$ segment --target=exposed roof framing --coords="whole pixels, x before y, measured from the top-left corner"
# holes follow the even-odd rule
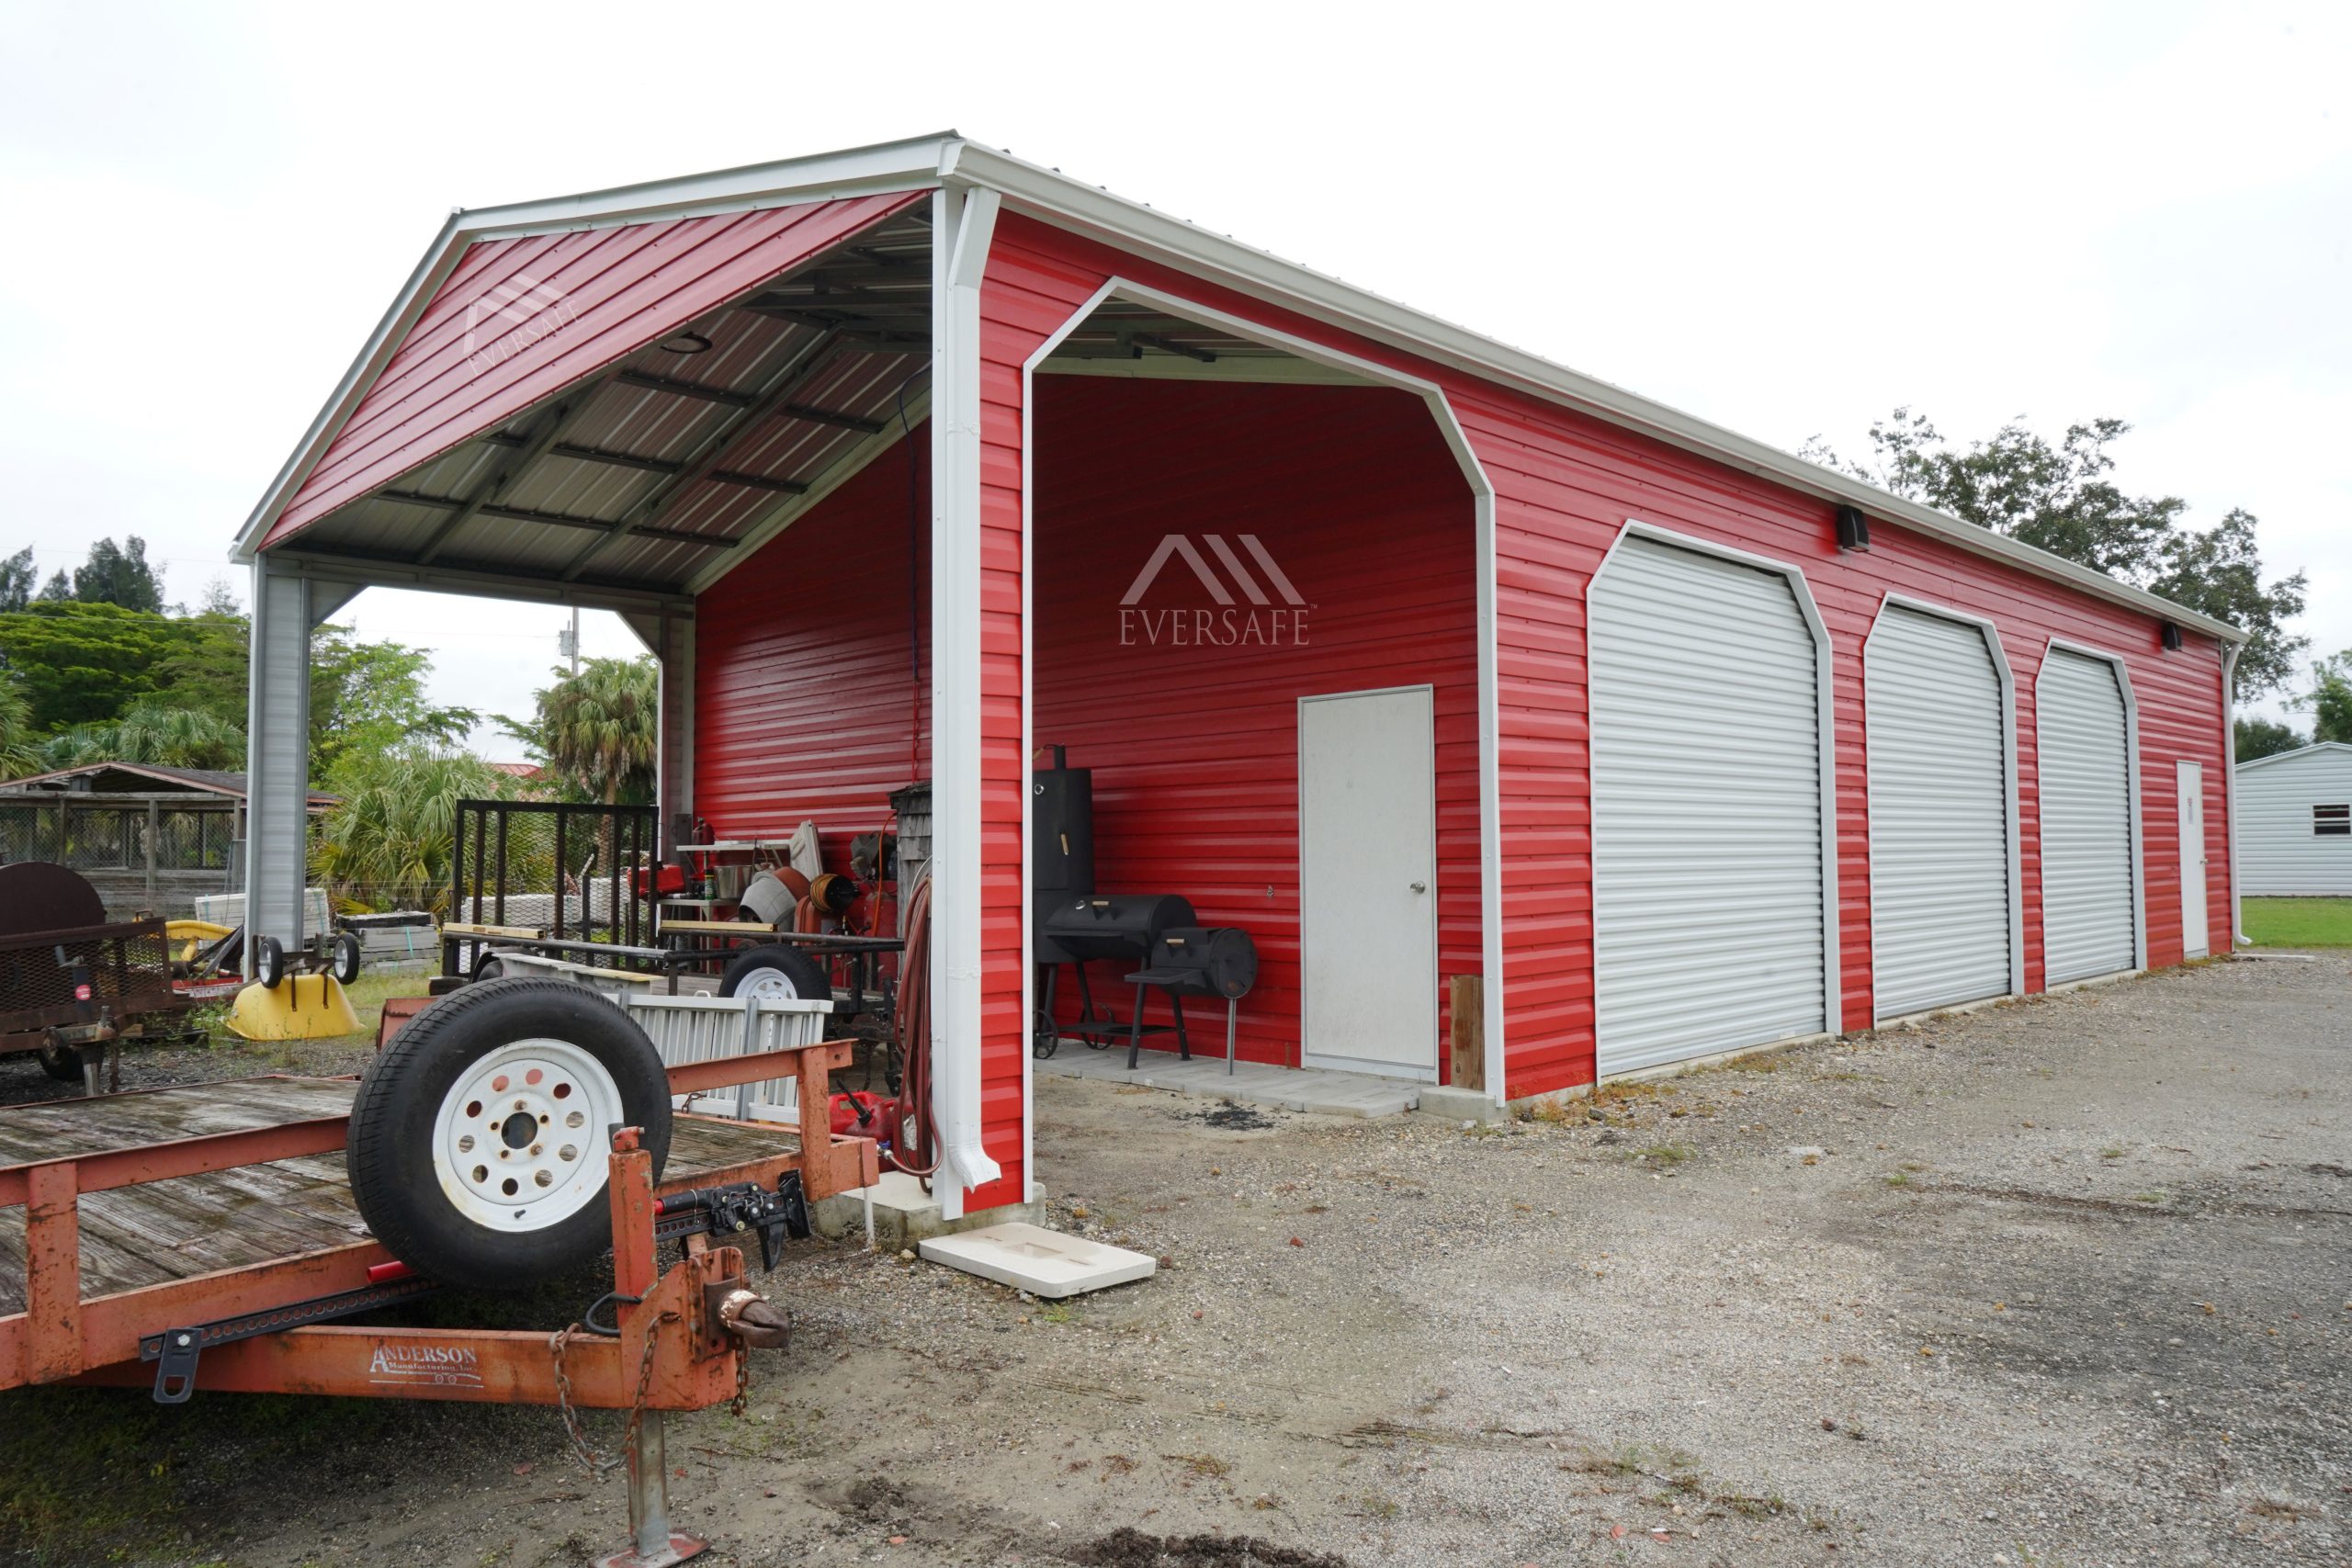
[[[2073,562],[1943,514],[1696,417],[951,132],[820,155],[454,215],[241,534],[237,558],[246,560],[423,306],[471,243],[517,237],[754,210],[798,202],[956,185],[995,190],[1009,209],[1418,356],[1590,416],[2074,587],[2235,643],[2245,633]],[[888,440],[877,428],[905,395],[910,358],[928,344],[928,212],[919,204],[693,327],[722,348],[720,329],[749,321],[799,335],[837,334],[831,353],[855,363],[797,403],[864,423],[770,418],[797,434],[758,436],[759,463],[731,458],[695,488],[711,498],[747,491],[718,473],[810,487],[861,443]],[[1066,341],[1056,360],[1212,366],[1264,350],[1173,323],[1111,319]],[[306,555],[337,548],[413,560],[419,544],[449,517],[376,494],[345,507],[298,536]],[[509,425],[398,479],[411,492],[469,497],[503,453],[521,453],[547,429]],[[596,505],[537,496],[528,479],[494,486],[465,521],[443,535],[479,551],[484,508],[502,504],[619,522],[642,491],[596,488]],[[704,576],[705,545],[640,536],[598,558],[603,571],[672,585]],[[741,408],[741,382],[653,367],[650,349],[595,397],[594,426],[619,390],[690,403],[693,393],[642,382],[650,376],[731,394],[713,407]],[[740,540],[753,537],[767,518],[703,499],[678,508],[677,532]],[[661,444],[564,434],[570,444],[667,463],[704,434],[673,418]],[[676,477],[541,451],[531,471],[594,472],[621,487]],[[562,578],[565,560],[537,543],[504,537],[497,558],[520,576]]]
[[[617,591],[630,583],[673,593],[697,578],[894,418],[908,381],[929,368],[929,227],[911,209],[866,230],[794,273],[726,303],[679,331],[327,514],[271,551],[296,549],[311,563],[341,561],[356,571],[424,569],[542,584],[560,593]],[[822,300],[822,310],[774,309],[786,299]]]

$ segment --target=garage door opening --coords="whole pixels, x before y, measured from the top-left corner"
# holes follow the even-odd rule
[[[1239,927],[1255,942],[1260,975],[1239,1010],[1238,1059],[1433,1083],[1446,1074],[1448,980],[1481,970],[1476,513],[1459,463],[1423,398],[1115,298],[1101,304],[1038,365],[1032,387],[1032,740],[1091,773],[1095,890],[1182,896],[1203,927]],[[1091,993],[1127,1017],[1135,964],[1111,959],[1089,965]],[[1055,985],[1064,1055],[1086,1053],[1073,976]],[[1223,1051],[1222,1009],[1209,1030],[1192,1013],[1193,1050]],[[1156,990],[1144,997],[1146,1025],[1172,1025],[1170,1006]]]
[[[1873,1016],[1881,1021],[2022,991],[2024,980],[2018,893],[2016,769],[2010,674],[1996,637],[1986,624],[1931,606],[1891,602],[1883,608],[1864,649]]]
[[[2141,964],[2135,739],[2132,698],[2115,662],[2104,656],[2052,645],[2037,681],[2037,762],[2039,780],[2045,985],[2054,986],[2132,970]]]
[[[1826,1031],[1835,1016],[1835,908],[1824,851],[1832,842],[1825,631],[1800,574],[1774,563],[1629,525],[1589,590],[1598,1075],[1607,1077]]]

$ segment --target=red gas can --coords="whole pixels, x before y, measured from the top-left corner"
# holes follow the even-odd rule
[[[830,1124],[833,1134],[874,1139],[888,1149],[895,1145],[898,1137],[899,1108],[897,1102],[866,1091],[835,1093],[830,1100]]]

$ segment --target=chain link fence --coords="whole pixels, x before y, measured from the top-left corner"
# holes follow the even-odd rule
[[[235,890],[241,878],[243,809],[233,799],[201,805],[121,795],[0,794],[0,863],[36,861],[57,863],[81,874],[96,887],[111,918],[125,919],[147,912],[168,919],[198,918],[196,900]]]

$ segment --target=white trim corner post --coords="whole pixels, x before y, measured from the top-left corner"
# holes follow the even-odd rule
[[[254,562],[247,737],[247,839],[244,872],[246,942],[266,934],[291,948],[302,942],[308,849],[310,645],[312,627],[350,596],[276,567],[266,553]]]
[[[691,836],[695,800],[695,622],[690,615],[664,613],[657,618],[655,637],[658,675],[657,811],[656,838],[662,853],[673,853],[680,840],[675,825],[681,817],[687,820],[686,833]]]
[[[2222,778],[2225,816],[2225,846],[2231,950],[2252,945],[2244,930],[2237,843],[2237,771],[2235,723],[2234,671],[2245,644],[2223,642],[2222,646],[2221,692],[2222,717]]]
[[[982,1104],[981,510],[980,285],[999,204],[995,193],[948,186],[933,191],[933,320],[932,388],[932,690],[933,842],[931,966],[934,1117],[940,1134],[942,1216],[961,1218],[966,1191],[999,1179],[1003,1171],[983,1148]]]

